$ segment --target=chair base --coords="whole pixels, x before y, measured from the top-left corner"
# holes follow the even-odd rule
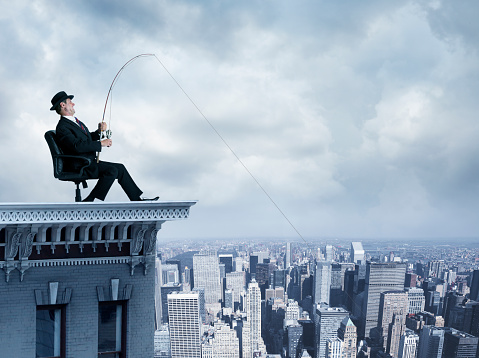
[[[83,182],[76,182],[75,198],[75,202],[80,202],[82,201],[80,187],[79,188],[80,183],[82,184],[83,188],[87,188],[88,187],[86,181],[81,181]]]

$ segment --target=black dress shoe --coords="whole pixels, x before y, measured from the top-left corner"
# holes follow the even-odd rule
[[[159,196],[157,196],[153,198],[140,198],[140,201],[157,201],[159,200]]]

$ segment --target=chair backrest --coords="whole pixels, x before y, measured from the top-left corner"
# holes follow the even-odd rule
[[[59,178],[61,174],[63,171],[63,159],[59,157],[62,153],[63,154],[56,142],[56,134],[55,130],[50,130],[46,132],[44,136],[46,140],[50,150],[52,158],[53,165],[54,175],[55,178]]]

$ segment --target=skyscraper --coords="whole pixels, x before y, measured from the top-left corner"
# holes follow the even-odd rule
[[[419,358],[423,357],[432,358],[442,358],[443,349],[444,343],[444,335],[446,329],[429,325],[423,326],[420,336],[418,354]]]
[[[162,224],[170,220],[186,219],[192,202],[108,202],[86,203],[0,203],[0,265],[3,275],[0,281],[0,357],[92,357],[105,356],[108,351],[115,355],[133,358],[154,357],[155,308],[158,314],[158,292],[154,289],[158,278],[155,271],[157,233]]]
[[[227,325],[223,323],[216,322],[214,325],[214,335],[208,342],[209,347],[210,345],[211,357],[216,358],[240,358],[239,353],[239,340],[236,334],[236,331],[232,329]]]
[[[408,314],[415,314],[424,311],[425,305],[425,299],[424,290],[419,288],[413,287],[411,287],[406,289],[408,296]]]
[[[225,272],[226,274],[229,273],[233,271],[233,255],[231,254],[221,254],[223,255],[219,255],[219,262],[225,265]]]
[[[171,358],[170,343],[169,328],[167,324],[166,324],[159,327],[159,329],[155,331],[154,341],[155,351],[155,358]]]
[[[241,272],[235,272],[227,273],[226,276],[226,288],[233,291],[233,301],[237,303],[241,302],[240,301],[240,297],[241,293],[245,290],[245,272],[243,271]]]
[[[366,267],[365,292],[365,307],[361,311],[362,316],[361,321],[361,328],[359,336],[369,338],[372,329],[378,326],[380,295],[382,292],[389,291],[404,291],[404,281],[406,269],[406,264],[398,263],[377,263],[368,261]]]
[[[317,307],[315,316],[316,336],[317,358],[327,358],[327,340],[337,338],[338,330],[344,318],[349,316],[349,312],[342,308],[332,308],[325,304],[321,304]]]
[[[266,349],[261,334],[261,292],[257,282],[254,279],[248,286],[247,292],[245,297],[246,301],[245,308],[246,316],[246,320],[243,325],[242,336],[243,358],[251,358],[254,352],[258,350],[266,354]]]
[[[474,270],[473,274],[471,278],[470,293],[470,298],[475,301],[479,301],[479,270]]]
[[[288,269],[291,265],[291,243],[289,242],[288,241],[286,245],[285,262],[285,269]]]
[[[330,294],[331,278],[331,262],[317,261],[315,265],[314,273],[313,290],[313,300],[314,304],[325,303],[329,305]]]
[[[380,340],[385,351],[393,357],[398,357],[399,341],[405,330],[405,323],[407,314],[408,296],[406,292],[402,291],[387,291],[380,294],[379,320],[378,321]]]
[[[428,276],[433,277],[440,278],[445,266],[444,260],[434,260],[429,262],[429,272]]]
[[[285,327],[286,339],[286,358],[296,358],[301,349],[300,340],[303,334],[303,326],[302,326],[296,322],[292,324]]]
[[[341,338],[342,344],[342,354],[341,358],[356,358],[357,354],[357,330],[355,324],[351,320],[349,316],[346,316],[341,322],[340,327],[338,331],[338,336],[340,340]]]
[[[331,279],[330,290],[329,305],[332,307],[337,307],[341,306],[342,302],[342,275],[341,264],[335,263],[331,263]]]
[[[333,246],[328,244],[325,248],[325,261],[330,261],[330,262],[334,261],[334,250]]]
[[[460,331],[451,328],[446,330],[444,336],[444,340],[443,357],[454,358],[472,358],[477,357],[476,353],[478,349],[478,342],[479,338],[471,335],[467,333]]]
[[[326,357],[329,358],[342,358],[342,341],[337,337],[333,338],[328,338],[326,344],[327,342],[327,352]]]
[[[193,256],[193,263],[194,285],[196,287],[205,289],[205,302],[207,305],[212,304],[216,304],[221,301],[221,294],[220,275],[218,258],[215,250],[205,250],[198,253]]]
[[[201,358],[201,340],[200,319],[198,293],[173,293],[167,295],[170,334],[171,358]]]
[[[256,266],[258,263],[258,256],[256,255],[250,255],[249,258],[249,271],[251,275],[251,277],[255,277],[256,271]],[[261,262],[262,264],[262,261]]]
[[[162,285],[160,288],[161,295],[160,293],[161,301],[160,300],[161,308],[161,324],[169,323],[168,322],[168,302],[167,298],[168,294],[170,294],[174,292],[180,292],[181,290],[181,285],[179,284],[173,284],[169,283],[171,284]]]
[[[163,322],[162,321],[162,303],[161,296],[162,276],[162,272],[161,261],[158,257],[155,260],[155,328],[159,330]]]
[[[351,254],[350,254],[352,262],[358,264],[364,264],[365,262],[365,252],[364,250],[361,242],[352,242],[351,245]]]
[[[399,346],[398,354],[398,358],[417,358],[417,354],[419,341],[419,337],[414,331],[406,329],[405,334],[401,338]]]

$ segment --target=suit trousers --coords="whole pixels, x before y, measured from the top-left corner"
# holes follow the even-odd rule
[[[140,199],[142,192],[136,184],[123,164],[101,161],[97,164],[98,168],[98,182],[88,196],[89,199],[93,200],[96,198],[104,201],[109,190],[116,178],[130,200],[134,201]]]

